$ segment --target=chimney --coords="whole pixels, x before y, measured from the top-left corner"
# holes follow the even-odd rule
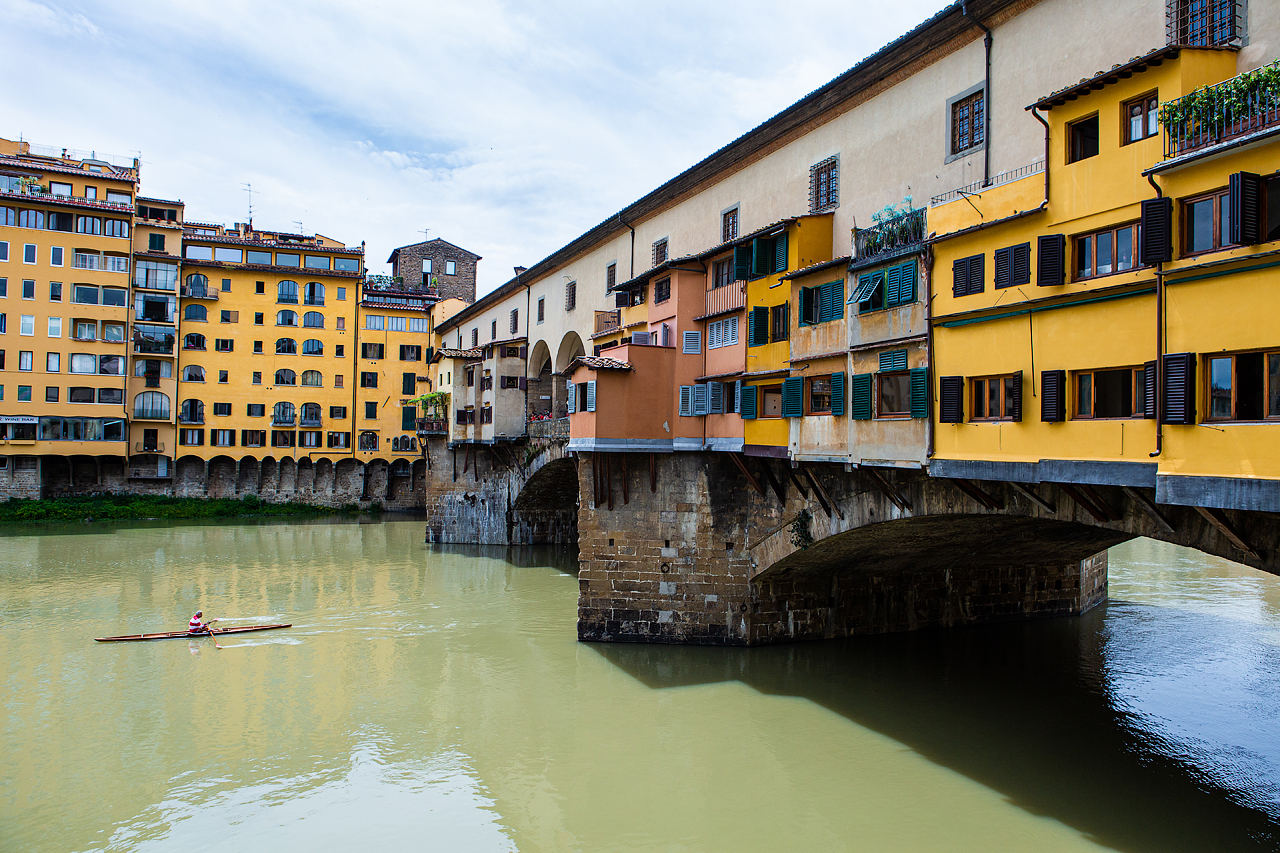
[[[514,267],[515,274],[517,277],[521,275],[527,271],[527,267],[519,266]]]

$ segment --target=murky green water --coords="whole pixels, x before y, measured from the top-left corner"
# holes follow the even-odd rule
[[[0,538],[0,850],[165,850],[710,850],[1008,851],[1277,849],[1280,839],[1280,579],[1144,541],[1112,551],[1112,604],[1077,619],[750,650],[586,645],[574,641],[575,567],[552,553],[430,550],[417,521],[379,524],[241,524],[53,528]],[[181,626],[196,607],[214,615],[296,623],[291,630],[226,639],[220,652],[208,640],[96,645],[91,637]]]

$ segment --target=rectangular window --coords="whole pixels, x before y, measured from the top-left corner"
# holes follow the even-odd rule
[[[738,237],[739,221],[739,208],[735,207],[722,213],[722,228],[721,239],[722,243],[732,241]]]
[[[401,345],[399,355],[401,361],[417,361],[421,360],[421,345]]]
[[[23,261],[27,264],[36,264],[37,246],[34,244],[24,244],[24,252]]]
[[[808,414],[830,414],[832,409],[832,380],[831,376],[809,378]]]
[[[738,329],[739,318],[735,316],[710,323],[708,327],[708,349],[724,347],[739,344]]]
[[[1203,47],[1222,45],[1239,36],[1241,3],[1236,0],[1167,0],[1167,44],[1172,45],[1183,45]]]
[[[0,241],[0,262],[8,262],[9,258],[9,243],[6,241]]]
[[[971,420],[982,421],[1011,421],[1020,420],[1020,402],[1021,390],[1020,373],[1015,375],[999,376],[971,380]]]
[[[68,403],[95,403],[95,389],[91,387],[73,386],[68,389]]]
[[[968,96],[958,99],[951,104],[950,126],[950,155],[959,155],[981,146],[985,140],[985,92],[980,90]]]
[[[994,253],[994,287],[998,289],[1030,284],[1030,242],[999,249]],[[1130,263],[1132,258],[1130,252]]]
[[[1071,123],[1068,127],[1069,148],[1067,162],[1072,163],[1096,156],[1099,152],[1099,124],[1097,114]]]
[[[682,332],[682,353],[687,354],[697,354],[701,353],[701,332],[691,330]]]
[[[329,415],[330,419],[346,419],[347,415],[347,410],[345,406],[330,406],[330,411]]]
[[[221,447],[230,447],[235,445],[235,431],[230,429],[212,429],[210,432],[211,445]]]
[[[761,386],[759,390],[760,397],[759,418],[782,418],[782,385],[771,385],[769,386]]]
[[[216,416],[230,416],[232,413],[232,404],[228,402],[215,402],[213,405],[213,414]]]
[[[305,257],[305,267],[309,269],[326,270],[330,269],[330,258],[323,256],[311,256],[309,255]]]
[[[406,329],[406,318],[402,316],[389,316],[387,319],[387,331],[395,331],[404,332]]]
[[[50,262],[52,266],[60,267],[64,266],[64,251],[63,247],[55,247],[50,248],[51,256]]]
[[[789,339],[789,302],[784,302],[770,308],[770,315],[771,331],[770,338],[772,342],[785,341]]]
[[[150,233],[148,241],[148,251],[165,251],[165,234],[159,233]]]
[[[264,446],[266,439],[266,430],[241,430],[241,445],[245,447],[260,447]]]
[[[344,376],[340,374],[334,376],[334,388],[344,388]]]
[[[257,354],[263,354],[263,341],[253,341],[253,352]]]
[[[1184,255],[1191,255],[1226,247],[1231,245],[1231,208],[1228,191],[1218,191],[1213,194],[1183,202],[1184,240]]]
[[[114,404],[118,405],[123,403],[123,390],[118,388],[102,388],[98,390],[98,404]]]
[[[228,353],[233,351],[234,341],[231,339],[215,339],[215,351],[219,352]]]
[[[221,310],[220,315],[220,322],[225,323],[234,323],[238,318],[238,312],[227,310]]]
[[[1119,227],[1075,237],[1076,275],[1077,280],[1108,275],[1133,269],[1139,266],[1137,251],[1139,244],[1140,227],[1136,222]]]
[[[416,375],[413,373],[402,373],[402,393],[408,395],[413,395],[416,391]]]
[[[360,377],[360,387],[365,388],[377,388],[377,373],[373,372],[361,372]]]
[[[369,360],[381,360],[384,356],[384,344],[378,343],[361,343],[361,358]]]
[[[1151,93],[1140,98],[1125,103],[1123,107],[1123,117],[1125,129],[1125,144],[1131,143],[1157,135],[1159,129],[1158,118],[1158,99],[1156,93]]]
[[[45,402],[53,402],[55,403],[59,401],[59,388],[54,386],[46,386],[46,391]]]
[[[256,385],[262,385],[262,372],[258,371],[253,371],[251,378],[251,384]]]
[[[52,338],[60,338],[62,335],[62,318],[58,317],[48,317],[47,337]]]
[[[265,416],[265,404],[247,404],[246,414],[250,417],[261,417]]]
[[[518,331],[518,309],[512,309],[510,313],[510,325],[509,330],[511,334],[516,334]]]
[[[565,288],[565,310],[570,311],[574,310],[576,306],[576,281],[571,281],[566,283]],[[476,335],[473,329],[473,337],[472,346],[476,346]]]
[[[727,286],[734,281],[734,266],[732,258],[728,258],[723,260],[715,261],[713,267],[712,288],[716,289]],[[655,294],[655,302],[665,300],[658,300]],[[668,296],[669,294],[669,278],[668,281]]]
[[[377,408],[378,404],[375,402],[364,402],[364,419],[369,420],[377,420]]]
[[[276,265],[288,267],[299,267],[301,262],[300,255],[289,253],[276,253]]]
[[[27,385],[18,385],[18,391],[17,402],[31,402],[31,386]]]
[[[20,315],[20,335],[25,336],[34,336],[34,315]]]
[[[1206,420],[1253,421],[1280,418],[1280,352],[1252,352],[1210,356],[1206,358],[1208,376],[1209,404]]]
[[[457,275],[457,266],[456,261],[450,260],[445,260],[445,275]]]
[[[231,292],[231,288],[232,280],[224,277],[221,281],[221,292],[227,293]]]
[[[35,280],[23,280],[22,285],[22,299],[35,300]],[[95,297],[93,304],[96,304],[96,294]]]
[[[957,297],[982,293],[985,286],[985,255],[981,254],[959,259],[953,261],[953,296]]]
[[[337,301],[346,301],[346,287],[337,287]]]
[[[99,291],[97,287],[89,285],[75,284],[72,290],[72,303],[81,304],[95,305],[99,304]]]
[[[51,302],[62,302],[62,282],[50,282],[50,293],[49,298]]]
[[[56,373],[60,372],[60,353],[46,353],[46,372],[51,373]]]
[[[496,340],[497,326],[497,319],[491,321],[491,341]]]
[[[379,331],[384,330],[385,324],[385,317],[381,315],[366,314],[366,330],[374,330]]]
[[[655,267],[666,262],[668,258],[668,238],[663,238],[652,243],[652,266]]]
[[[617,264],[615,262],[607,265],[606,270],[606,294],[610,293],[616,285],[616,280]]]
[[[1144,417],[1145,368],[1139,367],[1081,372],[1075,374],[1075,398],[1074,417],[1084,419]]]
[[[799,292],[799,300],[800,306],[799,323],[802,327],[837,320],[844,318],[844,281],[842,279],[813,287],[801,288]]]
[[[831,157],[811,167],[810,178],[810,206],[811,212],[817,212],[832,209],[838,206],[839,164],[838,157]]]
[[[537,322],[540,324],[544,322],[545,318],[545,297],[539,297],[537,304]]]

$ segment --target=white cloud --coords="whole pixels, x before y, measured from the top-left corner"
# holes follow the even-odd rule
[[[243,183],[253,183],[255,222],[263,227],[303,227],[354,245],[367,240],[370,268],[380,270],[392,247],[420,239],[423,229],[481,254],[481,292],[506,281],[514,265],[529,265],[831,78],[939,9],[939,0],[836,7],[814,0],[794,0],[784,8],[758,0],[727,6],[670,2],[624,5],[553,1],[532,6],[499,0],[448,3],[230,2],[188,5],[146,0],[110,5],[0,0],[10,67],[42,69],[0,92],[1,133],[51,145],[143,154],[143,192],[186,201],[191,218],[234,223],[248,214]]]

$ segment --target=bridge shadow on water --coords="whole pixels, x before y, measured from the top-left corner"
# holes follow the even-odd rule
[[[1064,822],[1104,846],[1126,852],[1276,850],[1280,843],[1280,676],[1273,664],[1275,644],[1264,628],[1215,616],[1114,601],[1081,617],[745,649],[651,645],[591,644],[591,649],[655,690],[737,680],[763,693],[805,698],[910,747],[925,758],[996,790],[1025,811]]]

